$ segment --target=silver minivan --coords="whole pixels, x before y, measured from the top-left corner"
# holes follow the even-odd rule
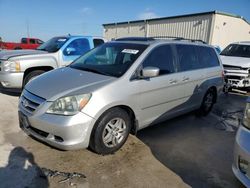
[[[191,111],[197,110],[201,116],[210,112],[223,86],[223,69],[218,55],[213,47],[199,42],[179,40],[161,40],[150,38],[128,38],[106,43],[90,51],[73,62],[69,66],[48,72],[28,83],[22,93],[19,103],[19,113],[20,127],[28,134],[55,147],[66,150],[90,147],[95,152],[101,154],[109,154],[118,150],[125,142],[129,134],[151,125],[155,124]]]

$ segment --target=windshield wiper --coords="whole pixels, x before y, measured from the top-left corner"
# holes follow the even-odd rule
[[[219,55],[228,56],[233,56],[235,55],[229,54],[221,54]]]
[[[98,70],[84,67],[73,67],[69,66],[72,68],[74,68],[84,71],[91,72],[99,74],[109,76],[113,76],[109,74]]]
[[[35,49],[37,50],[44,51],[48,51],[45,49]]]

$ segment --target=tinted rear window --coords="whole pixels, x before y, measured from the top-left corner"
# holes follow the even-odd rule
[[[178,59],[179,61],[179,71],[185,71],[199,69],[217,66],[219,66],[219,62],[218,57],[215,50],[212,48],[204,46],[184,45],[176,45]]]
[[[204,68],[209,67],[219,66],[219,62],[218,57],[214,49],[209,47],[199,46],[201,47],[197,47],[198,54],[199,60],[200,68]]]
[[[176,46],[177,54],[179,65],[178,70],[181,71],[185,71],[192,70],[200,68],[200,66],[198,60],[198,59],[195,48],[193,45],[185,45],[179,44],[177,45]]]

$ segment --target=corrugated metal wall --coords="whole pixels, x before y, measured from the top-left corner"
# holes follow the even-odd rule
[[[146,27],[144,22],[139,22],[137,23],[130,23],[129,26],[129,36],[146,36],[145,33],[145,27]]]
[[[145,23],[143,22],[140,22],[136,23],[122,24],[112,25],[104,27],[104,37],[110,40],[122,37],[135,36],[145,36]]]
[[[171,18],[155,20],[148,20],[144,22],[126,23],[114,25],[104,25],[104,37],[110,40],[114,38],[126,37],[133,36],[142,36],[142,37],[146,36],[150,37],[151,36],[167,36],[182,37],[192,39],[199,39],[204,41],[209,42],[210,33],[212,21],[212,14],[206,14],[208,15],[193,16],[185,17]]]
[[[111,40],[114,38],[117,38],[117,34],[116,33],[117,29],[116,25],[109,25],[108,27],[104,27],[104,34],[103,35],[106,39]]]
[[[193,17],[187,17],[172,19],[162,20],[149,22],[149,27],[148,36],[169,36],[182,37],[192,39],[199,39],[204,41],[207,42],[209,41],[210,28],[212,20],[212,16],[210,15],[203,16],[205,15],[201,16]]]

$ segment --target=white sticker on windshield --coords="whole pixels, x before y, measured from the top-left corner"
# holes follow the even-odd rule
[[[125,49],[121,51],[123,52],[122,53],[136,54],[140,51],[139,50],[129,49]]]
[[[58,39],[58,42],[65,42],[67,40],[65,39]]]

